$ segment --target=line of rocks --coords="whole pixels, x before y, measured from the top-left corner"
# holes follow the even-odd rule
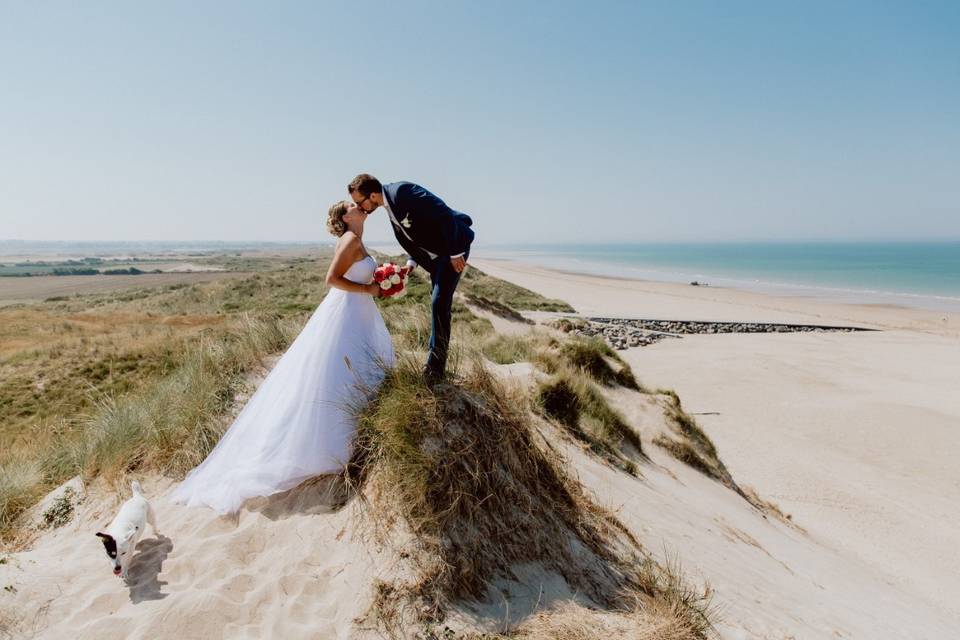
[[[622,350],[629,347],[646,346],[667,338],[678,338],[682,335],[699,334],[743,333],[841,332],[864,331],[860,328],[811,325],[764,323],[680,321],[591,317],[587,319],[560,319],[553,325],[569,333],[586,337],[597,336],[601,337],[614,349]]]

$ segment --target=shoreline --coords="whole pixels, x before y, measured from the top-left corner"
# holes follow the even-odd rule
[[[562,270],[508,259],[471,257],[470,263],[493,276],[504,279],[552,298],[564,299],[571,303],[580,315],[641,319],[714,322],[753,322],[777,324],[811,324],[841,326],[860,326],[874,329],[915,331],[950,337],[960,337],[960,312],[934,310],[883,303],[847,303],[793,295],[785,296],[719,286],[698,286],[617,276],[605,276],[571,270]],[[567,299],[571,287],[578,288],[577,300]]]
[[[610,246],[611,255],[596,253],[596,247],[583,247],[583,253],[536,251],[505,252],[494,250],[485,253],[488,259],[520,262],[563,272],[687,285],[694,283],[784,297],[801,297],[827,302],[858,304],[888,304],[938,311],[960,312],[960,263],[951,262],[942,254],[941,245],[935,245],[933,260],[939,260],[942,271],[938,277],[928,272],[925,279],[910,279],[925,270],[916,262],[922,257],[914,255],[911,263],[900,265],[904,272],[893,270],[882,254],[870,256],[872,266],[865,265],[863,255],[849,262],[839,261],[828,251],[815,264],[810,257],[788,251],[784,258],[788,264],[799,261],[792,271],[771,270],[772,264],[760,263],[750,270],[745,263],[731,271],[719,265],[699,264],[695,255],[687,262],[630,260],[623,247]],[[742,250],[748,254],[766,243],[744,245]],[[702,248],[710,256],[716,246],[707,245]],[[826,245],[813,248],[823,253]],[[658,254],[656,246],[646,248]],[[728,250],[724,252],[728,258],[733,257]],[[960,252],[960,243],[956,243],[956,250]],[[951,248],[955,243],[943,243]]]
[[[713,442],[734,478],[775,502],[817,541],[873,571],[886,583],[960,621],[960,558],[951,552],[960,544],[960,470],[955,463],[960,451],[960,399],[955,392],[960,375],[960,314],[884,305],[844,304],[768,295],[745,291],[562,272],[525,263],[477,258],[470,262],[485,272],[551,298],[567,300],[582,317],[642,318],[684,321],[855,325],[880,331],[781,333],[701,333],[618,351],[645,387],[673,389]],[[532,318],[565,315],[529,313]]]

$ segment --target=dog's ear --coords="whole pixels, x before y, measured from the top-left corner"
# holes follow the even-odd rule
[[[101,532],[97,532],[95,535],[101,539],[106,551],[111,558],[116,557],[117,551],[117,545],[115,539],[111,535]]]

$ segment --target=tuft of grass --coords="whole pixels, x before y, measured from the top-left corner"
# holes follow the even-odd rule
[[[644,455],[640,437],[626,422],[622,415],[612,407],[597,387],[584,373],[567,368],[561,371],[546,381],[539,383],[533,397],[533,403],[538,412],[560,424],[577,439],[586,444],[596,453],[610,462],[634,475],[638,472],[631,457]]]
[[[658,393],[667,398],[667,417],[677,439],[660,435],[654,442],[681,462],[730,488],[758,509],[763,510],[762,506],[751,499],[735,481],[718,454],[717,448],[691,415],[686,413],[682,406],[679,396],[672,390],[659,390]]]
[[[580,370],[597,382],[605,386],[619,385],[634,390],[647,392],[637,381],[629,365],[604,341],[597,337],[586,337],[572,336],[561,340],[551,339],[536,354],[536,362],[550,374],[565,368]]]
[[[662,448],[672,455],[675,459],[709,477],[722,481],[722,477],[718,472],[715,466],[702,456],[688,441],[682,440],[676,440],[660,434],[654,440],[654,444]]]
[[[481,345],[481,351],[485,357],[498,364],[509,364],[531,360],[534,352],[534,341],[528,335],[507,335],[497,333],[483,341]]]
[[[538,613],[509,633],[493,636],[486,635],[440,636],[435,638],[463,640],[538,640],[546,638],[569,640],[608,640],[612,638],[630,638],[634,640],[695,640],[711,636],[712,629],[708,615],[693,616],[683,613],[691,611],[691,606],[712,611],[712,594],[709,588],[702,591],[691,590],[687,587],[678,587],[674,591],[665,593],[663,600],[647,601],[638,598],[634,605],[607,612],[600,612],[570,601]],[[674,576],[667,576],[664,581],[675,580]]]
[[[41,484],[43,479],[42,468],[38,461],[27,459],[9,460],[0,467],[0,532],[10,528],[18,515],[33,504],[42,494]]]
[[[629,365],[604,341],[598,337],[586,338],[575,337],[569,339],[563,343],[560,349],[561,356],[572,366],[583,370],[599,383],[609,386],[618,385],[635,390],[640,390],[640,386],[636,380]]]
[[[747,499],[752,505],[765,514],[772,517],[797,530],[805,532],[805,529],[793,521],[792,515],[783,511],[776,503],[762,497],[753,487],[743,485],[742,489]]]

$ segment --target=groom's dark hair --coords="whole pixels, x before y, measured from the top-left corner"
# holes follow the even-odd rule
[[[374,193],[382,192],[382,183],[376,178],[369,174],[364,173],[358,175],[348,184],[348,193],[358,192],[366,197]]]

